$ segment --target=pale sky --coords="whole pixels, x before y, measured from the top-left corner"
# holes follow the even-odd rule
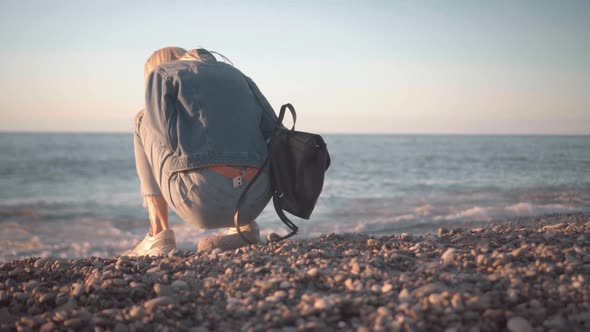
[[[131,132],[134,114],[144,105],[143,64],[153,51],[164,46],[202,47],[223,53],[240,69],[255,80],[275,109],[290,101],[298,111],[298,129],[325,133],[590,134],[590,1],[185,1],[0,1],[0,131],[84,131]]]

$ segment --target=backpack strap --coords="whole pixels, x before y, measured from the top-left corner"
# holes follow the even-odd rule
[[[293,125],[292,126],[291,131],[294,131],[297,117],[296,118],[296,113],[294,107],[289,103],[282,105],[280,110],[279,117],[279,123],[282,123],[287,109],[289,110],[292,116],[293,121]]]
[[[299,228],[291,221],[288,218],[283,211],[280,204],[280,199],[279,201],[280,196],[273,196],[273,204],[276,212],[279,217],[284,224],[291,229],[291,232],[288,234],[279,238],[279,239],[272,241],[274,242],[278,242],[278,241],[286,239],[293,236],[297,234]]]
[[[265,168],[270,167],[270,160],[272,152],[269,150],[267,157],[264,162],[259,171],[256,175],[247,185],[242,193],[239,198],[236,206],[236,210],[234,216],[234,225],[236,228],[238,234],[246,243],[255,244],[242,234],[241,227],[239,211],[242,204],[245,198],[247,193],[258,178]],[[286,235],[281,237],[273,242],[277,242],[291,237],[297,234],[299,229],[284,213],[280,203],[280,199],[283,195],[282,193],[274,192],[273,195],[273,203],[275,210],[281,221],[292,231]]]
[[[259,177],[263,171],[268,165],[270,161],[270,153],[269,153],[263,164],[260,169],[251,181],[249,182],[240,196],[237,203],[235,212],[234,217],[234,224],[240,237],[246,242],[250,244],[255,244],[247,238],[242,233],[240,228],[241,224],[239,218],[239,211],[248,191],[249,191],[251,187]]]
[[[256,176],[248,183],[237,202],[236,209],[234,216],[234,225],[236,228],[238,234],[246,243],[255,244],[243,235],[240,228],[239,211],[247,193],[250,189],[253,183],[257,180],[264,169],[269,166],[272,153],[269,148],[267,157]],[[294,223],[290,221],[281,208],[279,198],[283,195],[276,196],[280,193],[273,193],[273,204],[277,214],[281,220],[291,231],[290,233],[274,241],[276,242],[293,236],[298,233],[298,228]],[[293,119],[293,125],[290,131],[294,131],[296,120],[296,113],[294,107],[289,103],[288,103],[281,106],[277,124],[272,135],[270,136],[270,140],[268,146],[272,146],[270,142],[278,131],[283,120],[287,109],[290,111]],[[260,105],[265,109],[265,105],[246,77],[249,87],[257,99]]]
[[[255,244],[244,236],[240,228],[241,225],[239,211],[247,194],[251,187],[257,180],[265,168],[270,167],[272,152],[270,148],[267,157],[256,176],[248,183],[238,200],[234,217],[234,225],[236,228],[238,234],[246,243]],[[291,237],[297,234],[299,229],[284,213],[280,203],[280,198],[284,194],[277,192],[273,192],[273,204],[277,214],[281,220],[291,231],[290,233],[274,241],[276,242]],[[291,104],[283,104],[280,110],[279,123],[282,123],[287,109],[289,110],[293,118],[293,126],[291,129],[293,132],[296,120],[296,112]],[[275,130],[275,134],[280,129],[278,125]],[[274,134],[269,138],[272,141]],[[272,148],[272,143],[268,145]]]

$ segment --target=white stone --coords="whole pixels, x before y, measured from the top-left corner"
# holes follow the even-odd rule
[[[456,249],[452,248],[448,248],[441,256],[442,263],[446,265],[452,263],[455,257]]]
[[[394,287],[390,284],[386,284],[381,288],[381,292],[383,293],[387,293],[390,292],[393,288]]]

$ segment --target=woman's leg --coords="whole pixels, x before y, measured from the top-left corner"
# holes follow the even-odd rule
[[[131,249],[123,253],[123,255],[131,256],[152,255],[164,255],[177,248],[174,233],[168,226],[168,205],[162,193],[161,184],[156,179],[156,170],[161,169],[161,158],[164,154],[157,151],[153,141],[150,137],[149,132],[141,132],[141,121],[143,114],[143,110],[135,118],[135,130],[134,143],[136,167],[140,182],[142,195],[144,199],[145,204],[148,209],[150,222],[150,231],[143,240],[138,243]],[[159,178],[162,178],[161,173]]]
[[[152,168],[145,153],[138,131],[136,130],[134,141],[136,168],[140,180],[141,192],[144,198],[144,202],[148,210],[150,223],[151,227],[150,234],[155,235],[164,230],[169,229],[168,220],[168,205],[162,195],[160,188],[157,183],[153,174]]]

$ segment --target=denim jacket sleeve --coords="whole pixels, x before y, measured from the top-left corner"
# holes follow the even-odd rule
[[[263,110],[261,120],[259,126],[265,140],[266,140],[272,135],[275,128],[278,124],[284,128],[283,124],[279,124],[279,120],[275,112],[270,104],[253,81],[253,80],[246,76],[249,86],[252,88],[253,92],[257,97],[259,101],[263,104]]]
[[[158,136],[161,140],[161,143],[167,144],[172,151],[176,150],[177,143],[177,139],[175,131],[176,127],[170,124],[176,123],[177,113],[176,102],[177,96],[177,92],[172,80],[165,72],[156,69],[150,75],[147,82],[145,95],[146,101],[146,110],[145,115],[151,128]]]

